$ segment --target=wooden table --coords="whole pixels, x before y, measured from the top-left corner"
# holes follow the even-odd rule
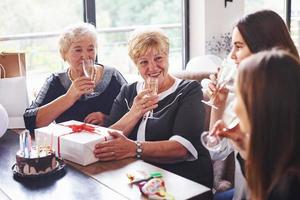
[[[120,161],[104,162],[98,162],[88,166],[84,167],[66,160],[66,172],[55,176],[43,179],[31,180],[14,180],[11,167],[15,162],[15,154],[18,149],[18,135],[12,131],[8,131],[0,140],[0,199],[11,199],[15,200],[24,199],[65,199],[69,200],[76,199],[115,199],[119,200],[128,199],[144,199],[135,185],[131,186],[128,182],[126,175],[129,171],[141,170],[148,172],[161,172],[167,188],[167,191],[173,195],[176,200],[181,199],[211,199],[211,192],[207,187],[179,176],[167,171],[149,164],[140,160],[130,159],[125,159]]]

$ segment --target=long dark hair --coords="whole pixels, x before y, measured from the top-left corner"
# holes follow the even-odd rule
[[[300,136],[299,132],[300,128],[300,62],[296,57],[285,51],[276,49],[278,50],[265,51],[255,54],[244,60],[240,63],[237,82],[239,91],[245,104],[250,123],[250,135],[249,150],[246,165],[246,173],[249,186],[253,199],[261,200],[265,199],[275,183],[280,179],[286,170],[290,167],[300,163]]]
[[[238,29],[249,48],[252,53],[256,53],[263,50],[269,50],[274,47],[279,46],[277,47],[283,48],[287,50],[297,57],[299,56],[297,49],[292,40],[286,25],[280,16],[276,12],[269,10],[262,10],[257,12],[247,15],[239,20],[236,26]]]

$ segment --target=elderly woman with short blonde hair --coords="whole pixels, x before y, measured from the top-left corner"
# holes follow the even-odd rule
[[[46,126],[54,121],[58,123],[70,120],[76,120],[94,124],[102,124],[106,116],[110,114],[111,107],[115,98],[119,92],[122,85],[126,82],[122,75],[114,68],[95,63],[95,71],[93,79],[85,76],[83,70],[83,60],[90,60],[95,61],[98,47],[97,42],[97,31],[93,25],[86,23],[80,23],[68,27],[61,35],[59,39],[59,49],[62,59],[68,64],[68,68],[62,72],[52,74],[46,81],[35,100],[25,112],[24,117],[26,128],[32,132],[36,128]],[[99,95],[92,98],[87,98],[87,94],[92,90],[96,91]]]
[[[177,79],[168,73],[169,63],[169,38],[159,29],[143,29],[134,31],[129,41],[129,55],[137,67],[140,75],[145,81],[129,84],[123,86],[113,105],[111,114],[108,118],[105,124],[114,129],[121,130],[123,135],[116,131],[111,132],[115,139],[104,143],[97,144],[94,151],[96,157],[102,160],[117,160],[130,157],[144,160],[165,169],[210,187],[212,187],[213,178],[211,160],[208,152],[200,143],[200,134],[203,130],[205,113],[203,105],[198,103],[199,99],[202,99],[202,92],[199,84],[195,81],[189,81]],[[151,89],[148,89],[147,79],[156,79],[158,84],[157,95],[153,95]]]

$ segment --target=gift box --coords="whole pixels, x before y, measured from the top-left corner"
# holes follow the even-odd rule
[[[110,129],[99,126],[93,125],[72,120],[58,124],[50,124],[49,126],[36,129],[35,128],[36,145],[50,145],[55,152],[56,152],[56,156],[79,164],[85,166],[92,163],[99,161],[94,155],[94,146],[98,143],[112,139],[112,137],[107,131],[112,129]]]

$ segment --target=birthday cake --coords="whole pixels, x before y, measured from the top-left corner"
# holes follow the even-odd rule
[[[35,141],[36,145],[32,145],[31,135],[27,129],[20,134],[19,138],[20,146],[20,150],[16,154],[16,162],[15,169],[17,173],[24,175],[38,175],[47,173],[57,168],[58,164],[56,160],[55,153],[52,149],[52,145],[44,142],[37,136]]]
[[[18,172],[27,175],[36,175],[50,172],[51,171],[57,167],[57,161],[56,163],[55,153],[51,149],[46,147],[37,149],[36,147],[32,147],[30,152],[28,156],[25,156],[25,154],[23,151],[19,150],[16,155],[16,164]]]

